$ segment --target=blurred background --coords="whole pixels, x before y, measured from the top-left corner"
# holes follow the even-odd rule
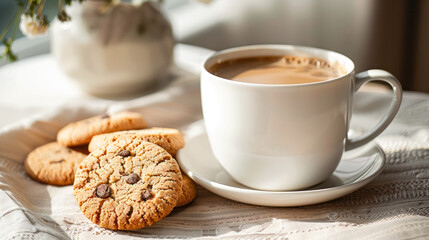
[[[404,89],[429,93],[429,60],[429,1],[421,0],[270,0],[215,0],[208,4],[185,0],[165,0],[163,7],[172,24],[176,40],[180,42],[217,50],[243,45],[272,43],[279,44],[292,44],[309,46],[327,49],[339,52],[351,58],[356,64],[357,72],[377,67],[393,73],[400,81]],[[14,48],[21,59],[49,51],[49,36],[31,40],[23,39],[15,42]],[[16,12],[16,5],[14,0],[1,0],[0,5],[0,29],[4,28]],[[45,11],[50,20],[55,17],[57,1],[48,1]]]

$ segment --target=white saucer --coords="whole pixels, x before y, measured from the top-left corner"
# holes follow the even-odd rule
[[[308,189],[296,191],[268,191],[256,190],[242,185],[234,181],[230,175],[222,168],[215,158],[211,150],[207,136],[204,131],[199,131],[187,139],[185,148],[179,151],[177,158],[183,171],[191,178],[200,185],[216,194],[236,201],[254,205],[284,207],[300,206],[326,202],[346,195],[362,187],[368,183],[381,173],[385,163],[385,157],[384,153],[379,146],[374,143],[367,144],[365,147],[346,152],[341,160],[340,164],[328,180],[318,185]]]

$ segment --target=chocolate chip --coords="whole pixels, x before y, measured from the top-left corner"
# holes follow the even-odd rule
[[[152,195],[150,191],[149,190],[145,190],[142,194],[141,196],[142,200],[147,200],[153,197],[152,196]]]
[[[131,205],[129,212],[128,210],[127,216],[131,216],[133,212],[133,208]]]
[[[61,160],[55,160],[48,162],[51,164],[53,164],[54,162],[54,164],[63,162],[66,160],[63,159],[59,159]]]
[[[109,118],[111,116],[109,114],[105,113],[101,115],[100,114],[101,119]]]
[[[129,184],[134,184],[140,180],[140,176],[139,178],[138,174],[134,173],[131,174],[126,177],[126,182]]]
[[[98,197],[102,198],[106,198],[110,196],[111,192],[110,191],[110,187],[106,184],[101,184],[97,186],[95,191],[95,195]]]
[[[131,155],[131,152],[128,150],[124,150],[120,152],[119,151],[118,155],[123,157],[127,157]]]

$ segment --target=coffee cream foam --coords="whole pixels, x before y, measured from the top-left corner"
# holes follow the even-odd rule
[[[311,58],[291,56],[263,56],[259,57],[252,57],[229,60],[215,64],[209,70],[211,73],[220,77],[236,81],[252,83],[267,84],[299,84],[317,82],[323,81],[335,78],[345,74],[344,68],[338,64],[331,64],[324,60],[316,58]]]

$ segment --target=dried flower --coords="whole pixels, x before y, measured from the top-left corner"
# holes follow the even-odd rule
[[[7,59],[11,62],[13,62],[17,60],[17,56],[13,53],[11,47],[13,40],[14,39],[7,39],[9,40],[5,40],[3,43],[5,47],[3,53],[0,57],[0,59]]]
[[[34,0],[30,0],[27,6],[27,8],[25,12],[26,16],[27,15],[33,16],[35,13],[40,3],[40,1]]]
[[[16,36],[16,33],[18,28],[20,16],[22,12],[24,7],[24,3],[19,0],[16,0],[19,8],[17,13],[15,16],[9,23],[6,27],[0,34],[0,40],[1,42],[6,35],[9,30],[13,27],[12,36],[12,37],[8,39],[3,41],[4,47],[3,53],[0,57],[0,59],[7,59],[11,62],[15,61],[17,60],[17,56],[12,52],[12,44]]]
[[[49,24],[45,15],[44,14],[36,15],[31,16],[31,15],[26,14],[22,14],[21,16],[20,29],[24,35],[25,35],[30,38],[32,38],[36,36],[45,34],[49,26]]]
[[[59,12],[57,16],[60,21],[63,22],[70,21],[71,19],[69,15],[68,17],[68,14],[63,10]]]
[[[63,5],[63,1],[61,0],[58,1],[59,12],[57,16],[60,21],[62,22],[66,22],[71,20],[71,18],[64,9]],[[65,0],[65,4],[67,5],[71,5],[71,0]]]

